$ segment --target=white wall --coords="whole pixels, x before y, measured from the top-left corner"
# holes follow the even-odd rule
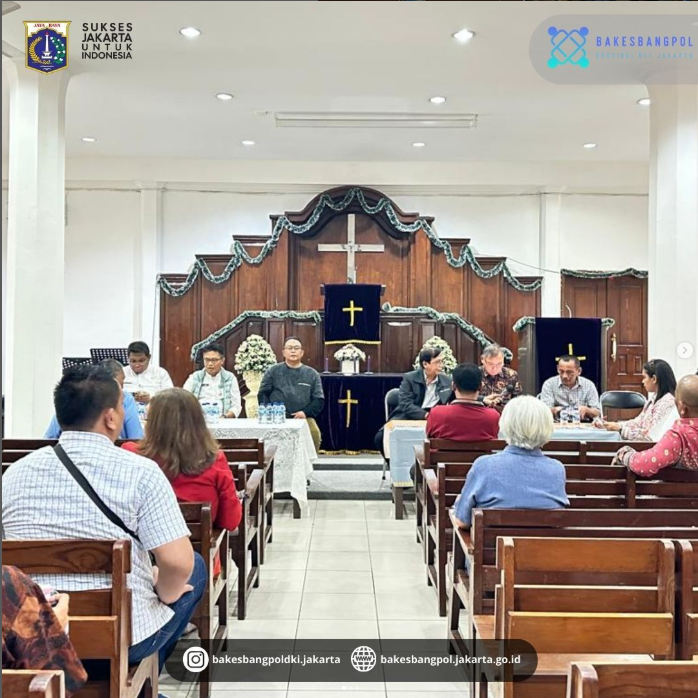
[[[68,191],[66,204],[67,224],[65,234],[66,245],[64,343],[64,356],[88,356],[91,347],[121,347],[132,341],[134,298],[134,244],[140,225],[139,192],[89,191]]]
[[[382,189],[404,210],[435,217],[435,228],[442,237],[470,238],[475,252],[484,256],[508,256],[515,273],[535,275],[540,264],[540,191],[562,191],[559,223],[561,268],[595,269],[647,268],[647,223],[646,166],[607,162],[606,167],[532,163],[528,169],[520,163],[489,163],[410,168],[410,164],[342,163],[250,163],[247,181],[240,163],[216,163],[207,168],[200,162],[126,161],[118,162],[70,161],[67,166],[66,286],[64,336],[64,355],[86,355],[91,346],[122,346],[134,339],[152,340],[151,336],[137,336],[134,304],[154,302],[155,285],[143,284],[134,272],[134,256],[142,226],[141,187],[162,186],[161,245],[155,264],[158,272],[187,272],[197,253],[229,253],[233,235],[270,234],[269,215],[302,209],[315,194],[339,183],[362,183]],[[6,235],[7,198],[4,186],[2,200],[3,253]]]

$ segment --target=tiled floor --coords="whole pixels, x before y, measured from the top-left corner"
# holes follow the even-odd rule
[[[402,521],[394,520],[392,503],[385,501],[315,501],[310,502],[309,516],[299,520],[293,520],[290,502],[277,502],[273,544],[268,548],[267,561],[261,569],[261,585],[251,596],[248,618],[244,621],[230,620],[229,633],[232,638],[276,639],[445,638],[447,620],[438,616],[435,591],[426,585],[421,548],[415,541],[414,506],[408,502],[408,516]],[[468,695],[468,685],[440,683],[301,684],[292,681],[273,684],[258,683],[213,685],[212,698],[251,696],[255,698],[381,698],[430,698],[461,698]],[[198,687],[184,687],[165,676],[159,690],[173,698],[197,698]]]

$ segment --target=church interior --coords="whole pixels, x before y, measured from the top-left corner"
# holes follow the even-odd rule
[[[3,2],[2,148],[3,680],[9,695],[305,698],[442,696],[684,698],[698,686],[698,23],[679,2],[578,5],[566,15],[543,3],[433,2],[401,7],[396,1],[134,2],[19,2]],[[32,626],[53,638],[41,653],[18,628],[17,583],[44,610]],[[505,670],[486,661],[510,657]]]

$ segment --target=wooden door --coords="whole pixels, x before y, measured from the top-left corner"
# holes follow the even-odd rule
[[[574,317],[609,317],[615,319],[615,324],[609,331],[607,366],[608,366],[606,390],[626,390],[642,392],[642,365],[647,359],[647,280],[626,276],[609,279],[580,279],[572,277],[563,277],[561,314],[566,317],[570,314]],[[625,412],[615,417],[629,418]]]

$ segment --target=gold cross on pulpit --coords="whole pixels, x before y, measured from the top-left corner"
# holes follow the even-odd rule
[[[354,327],[354,314],[357,312],[363,312],[364,309],[361,307],[354,306],[354,301],[351,299],[349,307],[342,308],[342,312],[348,312],[351,314],[350,323],[350,327]]]
[[[573,356],[575,356],[573,349],[573,344],[569,342],[568,347],[568,355]],[[580,362],[584,360],[586,360],[587,356],[577,356],[577,358]],[[562,357],[556,357],[556,361],[560,361],[558,360]]]
[[[347,389],[347,395],[345,399],[338,400],[339,404],[346,404],[346,426],[347,430],[350,426],[351,418],[351,405],[358,405],[359,401],[351,398],[351,390]]]

